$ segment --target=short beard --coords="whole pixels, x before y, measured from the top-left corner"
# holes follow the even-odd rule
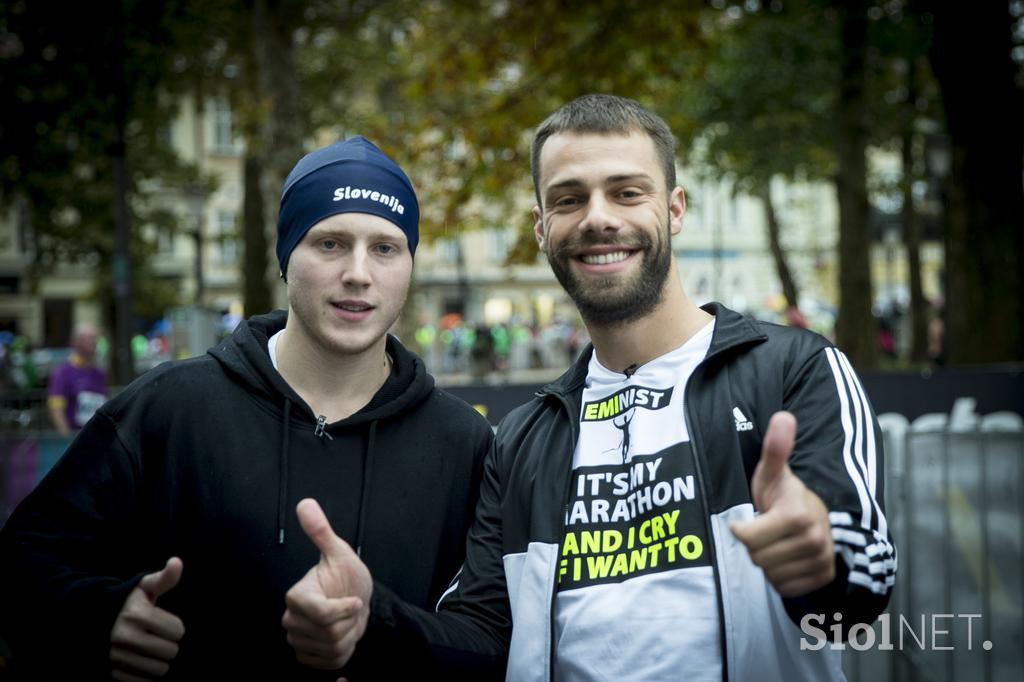
[[[583,319],[588,325],[603,326],[619,326],[634,322],[651,313],[663,300],[665,283],[670,271],[672,255],[667,225],[662,237],[655,246],[649,235],[641,233],[628,246],[632,248],[639,248],[643,254],[640,269],[632,280],[616,286],[617,277],[594,280],[588,284],[574,275],[569,266],[570,252],[585,246],[622,243],[614,240],[603,240],[587,237],[564,243],[554,253],[548,252],[547,257],[555,276],[577,307]]]

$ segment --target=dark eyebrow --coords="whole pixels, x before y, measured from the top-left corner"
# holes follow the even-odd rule
[[[635,174],[625,174],[609,176],[604,181],[604,185],[609,185],[618,184],[626,182],[644,182],[652,185],[656,182],[651,176],[645,173],[637,173]],[[545,196],[549,196],[551,192],[562,189],[583,187],[584,183],[580,179],[571,178],[548,186],[545,191]]]
[[[362,235],[369,241],[390,241],[400,240],[403,235],[396,235],[382,231],[374,231],[359,235],[349,229],[341,229],[329,227],[314,227],[306,235],[313,239],[321,239],[328,238],[337,240],[340,239],[357,239]]]
[[[313,239],[336,238],[344,235],[336,229],[319,227],[314,227],[309,230],[307,236]]]
[[[604,184],[616,184],[626,182],[645,182],[653,185],[655,182],[653,178],[647,174],[643,173],[639,173],[637,174],[629,174],[609,176],[606,180]]]
[[[546,188],[545,193],[549,194],[553,191],[566,188],[574,188],[583,186],[583,182],[578,179],[569,179],[550,185]]]

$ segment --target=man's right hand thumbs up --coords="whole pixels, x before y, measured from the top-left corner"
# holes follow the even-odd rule
[[[111,632],[111,645],[110,658],[112,666],[112,675],[115,680],[128,681],[151,679],[161,677],[167,673],[170,663],[178,653],[178,643],[184,635],[185,628],[180,618],[156,605],[158,598],[176,586],[181,579],[183,568],[182,560],[172,556],[161,571],[145,575],[128,596],[117,617]]]
[[[286,593],[286,610],[282,620],[289,644],[294,648],[298,662],[313,668],[332,670],[345,666],[366,628],[372,591],[372,579],[367,568],[349,545],[335,534],[318,503],[310,498],[298,503],[297,513],[301,527],[321,552],[320,561]]]
[[[789,412],[779,412],[772,415],[763,443],[762,454],[751,479],[751,491],[754,503],[760,513],[755,519],[731,524],[732,533],[747,547],[753,563],[761,567],[769,581],[783,597],[797,597],[831,583],[835,577],[835,554],[827,508],[822,500],[802,482],[790,468],[789,461],[794,448],[796,428],[795,418]]]

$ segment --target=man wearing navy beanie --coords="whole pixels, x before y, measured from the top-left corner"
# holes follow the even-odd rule
[[[421,361],[390,334],[408,293],[418,235],[419,206],[411,181],[397,165],[364,137],[355,137],[310,153],[297,163],[282,189],[276,252],[287,287],[288,310],[253,316],[202,358],[166,363],[139,378],[97,412],[49,475],[14,512],[0,536],[0,634],[12,647],[12,670],[30,680],[68,676],[115,679],[269,677],[275,679],[372,679],[407,674],[399,649],[414,645],[397,640],[382,623],[393,608],[432,609],[460,568],[492,429],[470,406],[437,388]],[[372,591],[355,598],[327,570],[355,552],[373,573]],[[357,613],[365,626],[359,653],[348,661],[355,642],[338,644],[329,634]]]
[[[286,275],[289,256],[311,226],[332,215],[346,213],[362,213],[379,217],[394,224],[406,235],[410,254],[414,254],[418,240],[419,207],[412,184],[402,169],[363,136],[357,136],[313,152],[301,159],[286,179],[283,187],[278,224],[277,254],[282,274]]]

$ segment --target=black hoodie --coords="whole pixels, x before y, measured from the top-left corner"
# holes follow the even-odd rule
[[[389,336],[386,347],[394,362],[391,376],[365,408],[346,419],[318,428],[317,417],[272,366],[267,350],[267,338],[283,327],[287,315],[281,311],[242,322],[231,337],[201,357],[161,365],[128,386],[87,424],[52,471],[14,513],[0,534],[0,620],[16,666],[34,680],[58,671],[89,679],[109,675],[110,629],[125,599],[143,574],[160,570],[169,556],[180,556],[184,565],[181,582],[157,602],[183,619],[186,631],[169,676],[190,679],[258,674],[260,678],[299,679],[310,672],[297,665],[281,624],[285,592],[319,560],[318,552],[299,526],[294,509],[300,499],[311,496],[320,502],[335,532],[360,551],[375,580],[375,592],[431,610],[463,561],[465,534],[473,516],[482,461],[492,439],[490,425],[467,404],[435,387],[422,362]],[[360,648],[373,653],[372,628]],[[371,673],[373,657],[360,656]]]

